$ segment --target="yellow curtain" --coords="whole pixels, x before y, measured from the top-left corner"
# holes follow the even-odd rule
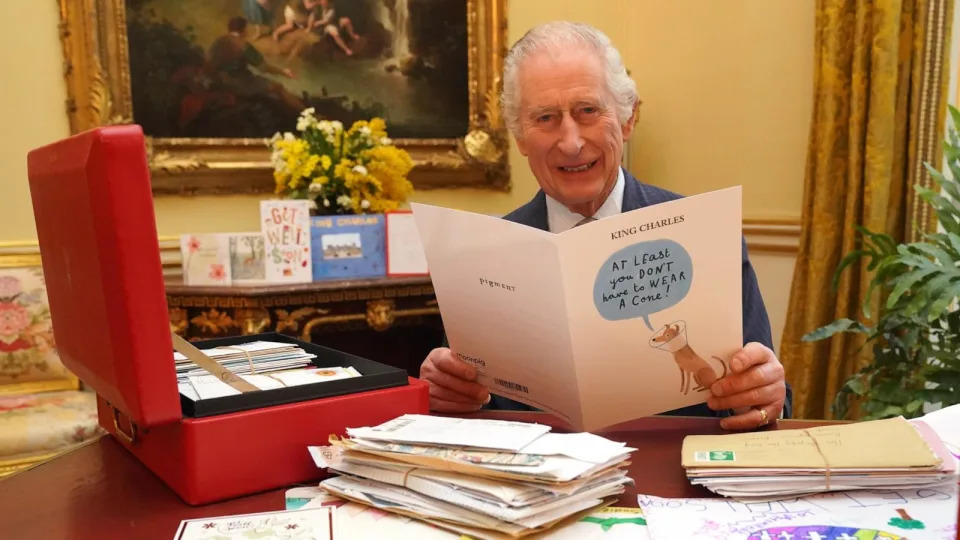
[[[919,150],[921,120],[930,116],[930,95],[923,86],[929,83],[930,62],[943,45],[928,41],[931,27],[937,24],[941,38],[952,10],[952,0],[818,0],[816,18],[815,95],[806,169],[800,245],[780,352],[786,375],[795,392],[794,416],[802,418],[832,418],[831,405],[844,380],[869,361],[869,348],[858,351],[863,342],[858,335],[842,334],[821,342],[801,343],[801,336],[837,318],[861,319],[860,307],[865,299],[868,277],[863,266],[846,270],[835,291],[830,283],[840,259],[855,248],[857,223],[877,232],[885,232],[900,240],[906,239],[915,217],[909,203],[913,184],[920,180],[915,161],[930,154]],[[869,300],[874,315],[880,303],[876,295]],[[933,116],[942,118],[942,105],[934,106]],[[935,134],[936,156],[943,127]],[[935,90],[943,92],[938,78]],[[947,21],[939,19],[945,9]]]

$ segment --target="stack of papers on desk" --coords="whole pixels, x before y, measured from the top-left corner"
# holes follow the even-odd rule
[[[331,439],[332,446],[309,448],[318,466],[341,474],[321,482],[320,486],[332,494],[388,511],[412,517],[476,538],[519,537],[543,531],[572,516],[579,515],[609,503],[631,481],[626,475],[627,458],[634,449],[589,433],[551,434],[549,426],[516,422],[405,415],[379,426],[348,429],[349,439]]]
[[[692,483],[701,485],[721,495],[739,498],[773,498],[830,491],[885,488],[893,489],[929,487],[957,482],[957,465],[935,431],[921,422],[909,422],[899,417],[885,420],[793,430],[774,431],[714,436],[689,436],[683,442],[682,463]]]

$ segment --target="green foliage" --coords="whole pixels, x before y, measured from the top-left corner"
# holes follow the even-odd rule
[[[843,258],[834,277],[835,288],[841,274],[848,266],[865,260],[870,279],[868,293],[862,309],[865,319],[876,319],[873,326],[847,319],[840,319],[813,331],[803,337],[803,341],[823,340],[841,332],[863,334],[872,350],[873,360],[846,381],[836,398],[834,410],[839,418],[847,417],[852,402],[858,403],[867,420],[901,415],[908,417],[921,416],[923,402],[941,403],[945,406],[960,402],[960,311],[957,304],[960,293],[960,140],[956,129],[960,124],[960,111],[951,106],[950,113],[953,123],[943,148],[950,177],[925,164],[938,189],[932,190],[917,186],[917,194],[935,210],[940,227],[937,233],[924,235],[921,242],[898,244],[888,235],[858,227],[860,247]],[[878,290],[882,300],[879,314],[871,314],[868,303],[873,292]]]

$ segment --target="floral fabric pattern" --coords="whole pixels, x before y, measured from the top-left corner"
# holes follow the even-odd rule
[[[100,432],[97,419],[96,396],[92,392],[76,391],[62,391],[16,396],[0,397],[0,455],[5,459],[33,454],[52,452],[97,436]]]
[[[70,373],[62,366],[56,353],[52,325],[47,300],[46,288],[40,268],[15,268],[3,270],[0,274],[0,385],[56,379],[70,378]]]

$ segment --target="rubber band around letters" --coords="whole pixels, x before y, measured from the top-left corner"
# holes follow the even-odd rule
[[[830,489],[830,485],[831,471],[830,464],[826,456],[822,450],[816,438],[807,430],[800,430],[805,434],[814,442],[814,446],[824,463],[825,488],[828,492]]]
[[[256,373],[252,359],[251,353],[244,349],[238,347],[226,346],[215,347],[218,349],[229,350],[234,350],[242,352],[246,357],[251,375],[255,375]]]

